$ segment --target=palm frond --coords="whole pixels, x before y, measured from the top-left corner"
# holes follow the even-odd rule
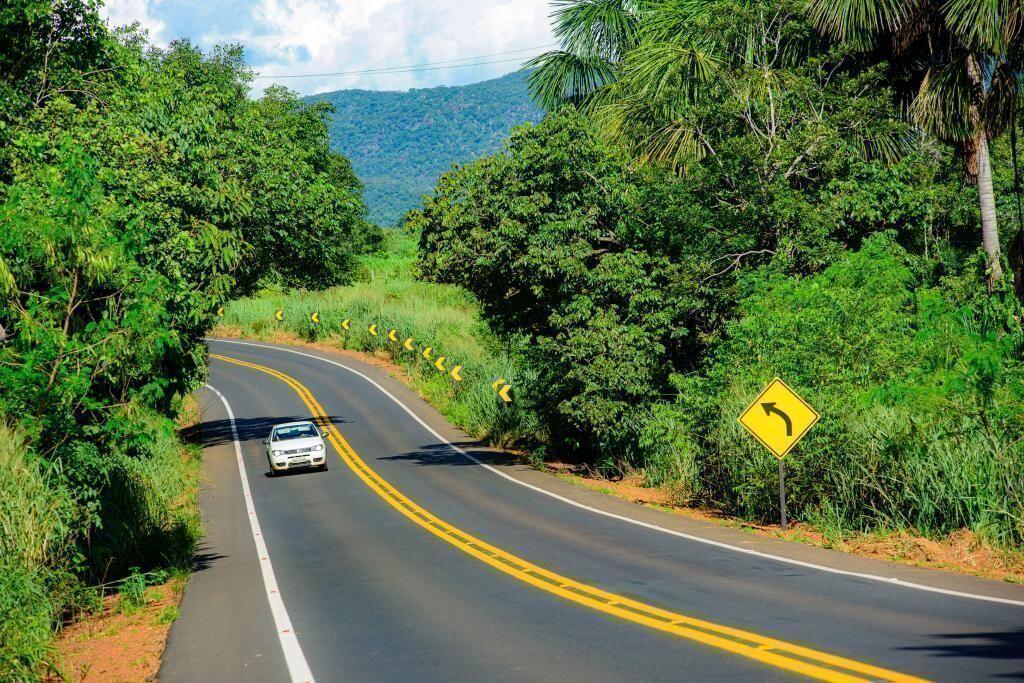
[[[809,10],[812,21],[823,32],[839,40],[850,43],[861,49],[868,49],[874,45],[877,36],[892,33],[900,26],[912,8],[919,3],[914,0],[809,0]]]
[[[962,140],[972,137],[978,122],[972,121],[971,108],[971,85],[967,76],[965,57],[962,56],[948,63],[927,69],[916,96],[910,106],[910,117],[925,130],[945,140]]]
[[[965,46],[976,51],[997,54],[1004,52],[1008,44],[1018,36],[1022,28],[1022,19],[1020,2],[1016,0],[947,0],[942,9],[945,16],[947,25],[963,42]]]
[[[675,91],[687,99],[692,99],[702,85],[709,83],[715,79],[723,66],[720,56],[716,54],[714,45],[699,37],[684,43],[643,43],[631,52],[623,69],[622,76],[637,96],[658,100],[669,90]]]
[[[649,139],[644,156],[648,160],[664,163],[677,173],[685,173],[687,168],[693,164],[701,161],[706,155],[706,149],[697,130],[683,121],[674,119],[669,121]]]
[[[600,57],[612,62],[620,60],[625,53],[634,43],[638,27],[638,13],[640,3],[636,0],[560,0],[556,3],[557,9],[551,14],[555,24],[554,33],[564,50],[583,56]]]
[[[673,99],[658,101],[639,96],[634,92],[625,92],[621,82],[608,87],[595,96],[594,116],[604,137],[628,151],[636,161],[665,163],[678,173],[704,157],[705,149],[695,126],[690,122],[686,103]]]
[[[993,68],[983,114],[986,128],[991,137],[999,136],[1013,122],[1015,113],[1018,108],[1017,102],[1021,94],[1021,74],[1018,66],[1007,62],[1003,62]]]
[[[579,103],[592,94],[615,79],[615,66],[607,60],[594,56],[584,56],[560,50],[545,53],[527,62],[523,68],[532,69],[528,77],[528,87],[531,97],[544,109],[551,111],[566,103]]]

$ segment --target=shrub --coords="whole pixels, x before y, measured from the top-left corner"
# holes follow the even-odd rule
[[[802,279],[768,275],[750,278],[738,319],[726,327],[727,340],[719,346],[705,380],[692,385],[683,400],[707,419],[702,467],[708,497],[745,516],[769,519],[777,515],[775,460],[736,423],[736,417],[771,377],[781,376],[822,413],[822,420],[786,461],[789,503],[796,516],[841,513],[844,523],[862,529],[883,526],[911,527],[927,533],[945,533],[966,527],[1005,544],[1024,541],[1024,455],[1022,451],[1024,382],[1018,305],[1012,296],[997,295],[982,302],[956,302],[956,281],[947,280],[930,287],[919,279],[917,264],[887,233],[868,239],[861,250],[849,253],[819,275]]]
[[[101,558],[105,565],[93,567],[97,575],[120,576],[132,566],[153,567],[189,567],[202,529],[194,497],[199,463],[196,447],[183,445],[172,421],[147,410],[134,408],[110,416],[104,428],[110,436],[111,449],[100,456],[101,465],[78,463],[81,469],[99,470],[104,486],[96,501],[98,515],[104,523],[92,533],[92,557]]]

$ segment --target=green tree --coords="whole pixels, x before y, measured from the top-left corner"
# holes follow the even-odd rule
[[[18,118],[58,96],[80,103],[99,99],[98,86],[108,81],[116,67],[116,44],[111,38],[98,12],[98,3],[93,0],[12,0],[0,6],[0,182],[10,180],[5,152]]]
[[[880,0],[811,0],[809,7],[814,21],[823,31],[863,51],[874,50],[878,56],[891,61],[906,84],[910,101],[909,111],[914,121],[935,135],[958,144],[967,163],[968,173],[977,181],[981,218],[982,242],[988,258],[989,286],[1002,277],[1000,245],[988,142],[1014,122],[1021,74],[1024,69],[1024,11],[1019,3],[982,0],[952,0],[942,3],[919,0],[884,1]]]
[[[63,612],[78,582],[116,579],[131,567],[189,566],[199,524],[186,504],[193,479],[172,419],[182,396],[196,387],[205,373],[204,337],[220,303],[269,281],[295,287],[320,287],[346,282],[352,277],[352,253],[371,248],[379,233],[365,222],[360,187],[347,161],[329,150],[326,107],[303,104],[293,93],[275,89],[256,101],[249,97],[250,76],[239,47],[216,48],[207,55],[184,40],[165,49],[151,48],[134,28],[109,32],[92,2],[25,0],[0,6],[0,255],[0,432],[18,437],[13,458],[40,474],[35,489],[3,482],[5,528],[20,531],[0,547],[0,572],[9,577],[0,623],[0,667],[14,661],[27,680],[46,656],[47,621]],[[40,552],[35,510],[56,508],[50,553]],[[25,631],[25,638],[2,637]]]

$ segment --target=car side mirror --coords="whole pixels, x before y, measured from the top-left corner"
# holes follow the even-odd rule
[[[268,439],[264,439],[263,441],[262,439],[262,444],[265,445],[269,445],[269,441]]]

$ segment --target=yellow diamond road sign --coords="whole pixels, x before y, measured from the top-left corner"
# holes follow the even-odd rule
[[[775,378],[740,416],[738,420],[755,438],[778,458],[784,458],[820,418],[819,413],[807,403],[779,378]]]

